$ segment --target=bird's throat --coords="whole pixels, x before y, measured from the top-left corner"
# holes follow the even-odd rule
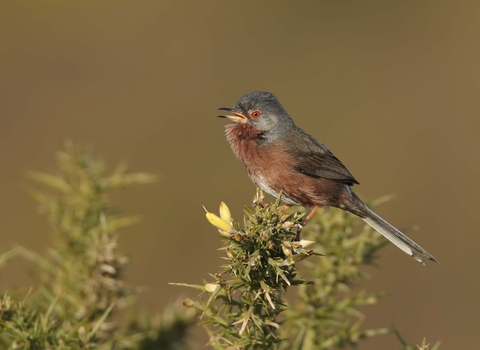
[[[226,137],[235,155],[245,163],[248,163],[249,158],[252,153],[256,153],[259,146],[262,141],[262,132],[249,124],[237,123],[231,123],[233,124],[228,124],[225,128]]]

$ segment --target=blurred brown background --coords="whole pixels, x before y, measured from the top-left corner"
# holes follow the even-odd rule
[[[15,242],[40,251],[47,245],[48,229],[45,218],[38,215],[33,200],[22,190],[24,170],[55,171],[54,155],[67,137],[78,144],[91,144],[112,168],[121,160],[128,160],[132,170],[161,174],[160,184],[138,188],[117,196],[127,214],[143,213],[146,221],[124,232],[121,246],[132,258],[128,282],[152,287],[140,297],[142,307],[159,310],[182,295],[187,296],[190,291],[166,285],[171,281],[200,283],[221,264],[217,232],[206,222],[201,204],[215,212],[221,199],[228,203],[237,219],[241,217],[242,204],[250,202],[255,190],[222,134],[225,121],[216,118],[218,107],[230,106],[242,95],[253,90],[274,91],[298,125],[327,144],[363,185],[356,190],[366,200],[395,192],[398,198],[378,211],[398,227],[421,226],[411,236],[441,261],[441,265],[430,264],[424,268],[391,245],[383,250],[380,268],[370,270],[374,278],[364,286],[391,293],[377,307],[365,309],[370,327],[395,325],[409,339],[419,342],[426,335],[431,342],[442,340],[444,349],[472,349],[478,344],[480,307],[478,181],[480,82],[480,3],[476,1],[301,1],[34,1],[5,1],[0,2],[0,231],[0,249],[5,250]],[[30,283],[18,261],[0,274],[2,289]],[[369,340],[360,349],[395,349],[400,347],[392,335]]]

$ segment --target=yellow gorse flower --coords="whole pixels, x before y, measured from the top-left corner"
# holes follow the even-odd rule
[[[227,223],[231,223],[231,216],[230,211],[227,205],[223,202],[221,202],[219,207],[219,211],[221,219],[227,222]]]
[[[209,222],[214,226],[218,228],[220,233],[225,236],[230,236],[233,229],[231,222],[231,216],[230,211],[227,205],[223,202],[221,202],[219,210],[220,214],[220,217],[212,213],[207,211],[205,207],[204,208],[206,212],[206,217]]]

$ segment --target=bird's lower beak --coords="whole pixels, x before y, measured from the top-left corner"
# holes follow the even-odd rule
[[[248,119],[243,115],[239,113],[235,112],[234,112],[232,108],[219,108],[219,110],[227,111],[231,113],[233,115],[221,115],[217,117],[222,118],[227,118],[237,123],[239,122],[244,123],[248,121]]]

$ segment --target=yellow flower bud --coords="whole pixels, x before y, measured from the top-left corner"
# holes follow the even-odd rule
[[[242,234],[238,233],[236,233],[234,237],[234,239],[238,242],[242,242],[244,240]]]
[[[292,228],[294,224],[290,221],[286,221],[288,222],[284,222],[282,225],[283,228],[287,229],[287,230]]]
[[[282,246],[283,253],[284,253],[287,258],[290,258],[292,256],[292,252],[291,249],[288,248],[284,246]]]
[[[207,220],[214,226],[215,226],[219,229],[224,231],[229,232],[232,230],[232,227],[229,222],[226,221],[222,219],[213,213],[207,212],[206,215]]]
[[[231,222],[231,214],[229,209],[227,205],[223,202],[221,202],[219,210],[220,216],[223,220],[229,223]]]
[[[269,235],[267,233],[263,232],[262,232],[261,231],[260,236],[262,239],[262,240],[267,241],[269,239]]]
[[[233,235],[231,234],[233,233],[229,232],[219,229],[218,232],[219,230],[220,235],[226,238],[229,238]]]
[[[216,291],[219,286],[219,285],[211,283],[208,283],[204,285],[205,292],[206,291],[212,293]]]
[[[188,299],[187,299],[182,302],[183,306],[188,307],[193,307],[194,304],[192,300]]]
[[[301,247],[304,248],[309,246],[315,243],[315,242],[310,240],[306,240],[302,239],[299,243],[300,243]]]

